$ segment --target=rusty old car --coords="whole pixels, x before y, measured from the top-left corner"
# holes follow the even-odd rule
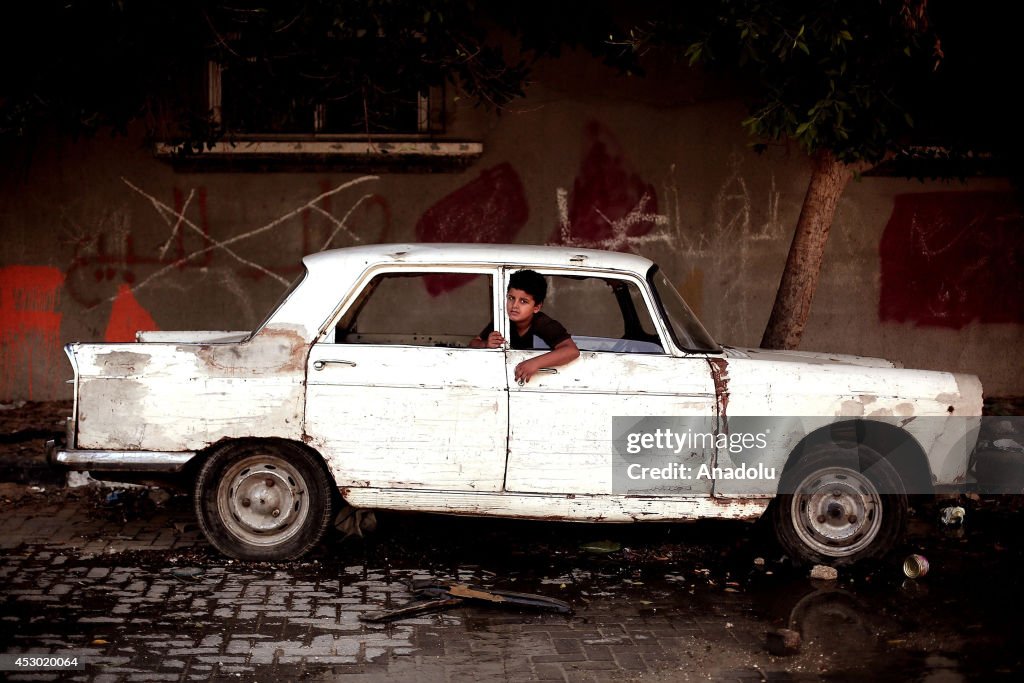
[[[964,482],[982,408],[982,386],[974,375],[904,369],[894,362],[857,356],[731,348],[715,342],[656,263],[635,254],[524,245],[392,244],[331,250],[304,257],[304,273],[253,332],[140,332],[136,343],[71,343],[65,348],[74,370],[74,406],[64,442],[50,446],[52,461],[112,480],[175,478],[193,491],[196,514],[209,543],[229,556],[251,561],[301,557],[319,543],[342,507],[590,522],[675,522],[705,518],[769,519],[785,552],[797,561],[842,565],[887,553],[901,537],[910,497]],[[512,369],[544,351],[468,347],[487,322],[508,336],[504,302],[510,274],[522,268],[540,272],[550,284],[544,310],[566,325],[581,353],[577,360],[517,383]]]

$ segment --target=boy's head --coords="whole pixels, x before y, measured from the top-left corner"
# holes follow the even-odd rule
[[[510,320],[515,323],[529,324],[535,314],[540,311],[547,292],[547,285],[544,277],[532,270],[522,270],[513,273],[509,280],[506,302],[506,310]]]
[[[546,297],[547,289],[547,283],[543,276],[536,272],[531,270],[521,270],[512,274],[509,281],[509,290],[514,289],[518,289],[530,295],[536,304],[543,304]]]

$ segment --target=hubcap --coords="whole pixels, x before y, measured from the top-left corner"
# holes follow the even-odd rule
[[[309,513],[305,482],[294,467],[278,456],[266,454],[247,457],[230,467],[217,488],[217,505],[220,518],[231,533],[248,543],[265,546],[280,544],[299,532]]]
[[[791,516],[795,523],[795,531],[803,543],[820,554],[832,557],[844,557],[854,554],[870,544],[880,531],[882,520],[882,504],[880,496],[874,484],[860,472],[842,467],[834,467],[816,471],[800,482],[792,499]]]

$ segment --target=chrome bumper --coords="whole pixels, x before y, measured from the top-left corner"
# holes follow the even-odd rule
[[[196,452],[125,451],[85,450],[58,448],[54,442],[47,442],[48,460],[53,464],[66,467],[73,470],[133,472],[180,472],[196,456]]]

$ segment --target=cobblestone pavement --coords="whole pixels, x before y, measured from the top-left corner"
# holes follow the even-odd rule
[[[603,527],[446,518],[421,515],[383,517],[375,540],[326,543],[308,562],[239,564],[216,554],[200,537],[187,498],[154,499],[144,490],[85,489],[32,491],[22,485],[0,484],[1,544],[0,653],[77,654],[87,665],[81,672],[6,672],[7,680],[134,681],[280,681],[303,680],[385,681],[843,680],[870,677],[886,680],[955,680],[1021,668],[1020,591],[1013,577],[1021,558],[1020,534],[1012,529],[959,538],[948,535],[914,546],[932,559],[932,574],[920,582],[904,582],[893,564],[841,573],[839,581],[817,582],[763,551],[749,524],[711,524],[688,527]],[[360,623],[360,613],[401,606],[412,598],[405,581],[425,576],[539,593],[571,601],[576,611],[570,616],[466,606],[383,625]],[[804,643],[798,655],[777,658],[766,651],[765,631],[783,626],[801,631]],[[584,552],[579,544],[594,539],[613,539],[606,552]]]
[[[69,490],[43,460],[40,441],[59,428],[68,402],[0,406],[0,482],[0,503],[0,654],[78,654],[87,665],[80,672],[0,671],[0,680],[167,681],[415,680],[420,681],[569,681],[958,680],[1007,675],[1024,667],[1024,633],[1019,624],[1024,588],[1016,578],[1024,558],[1021,498],[1006,496],[970,501],[966,528],[950,533],[928,523],[936,511],[919,511],[905,547],[887,562],[841,571],[838,581],[816,581],[786,563],[755,528],[741,523],[599,526],[447,518],[427,515],[380,515],[380,532],[366,539],[329,541],[306,561],[294,563],[237,563],[220,556],[201,539],[188,498],[142,489],[90,488]],[[568,599],[576,611],[570,616],[492,609],[473,604],[380,626],[359,622],[360,613],[398,607],[412,599],[406,581],[427,576]],[[799,653],[777,658],[766,649],[766,632],[785,627],[801,633]],[[904,581],[898,564],[907,551],[926,554],[933,570],[921,581]],[[988,407],[991,414],[1022,414],[1020,400]],[[590,541],[607,542],[585,551]]]

